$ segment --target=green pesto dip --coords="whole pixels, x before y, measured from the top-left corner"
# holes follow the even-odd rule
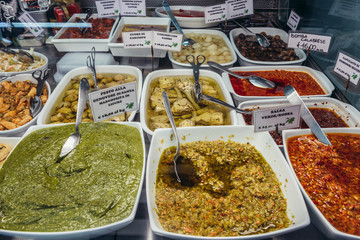
[[[41,129],[33,132],[22,140],[7,159],[0,170],[0,229],[43,232],[67,231],[83,229],[101,226],[119,221],[129,216],[134,206],[143,168],[143,148],[140,134],[137,128],[114,123],[85,123],[80,125],[81,142],[70,154],[60,161],[58,157],[62,146],[66,140],[75,130],[74,124]]]

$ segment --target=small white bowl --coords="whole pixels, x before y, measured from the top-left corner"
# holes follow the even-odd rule
[[[263,239],[295,231],[309,225],[310,219],[305,204],[304,200],[299,189],[296,185],[296,181],[283,155],[272,139],[268,132],[262,132],[254,133],[253,126],[214,126],[209,127],[185,128],[178,128],[180,142],[185,143],[197,141],[211,141],[220,140],[225,141],[229,140],[242,143],[249,143],[256,148],[260,152],[271,167],[279,180],[281,189],[287,202],[287,216],[294,222],[289,227],[276,231],[260,234],[230,237],[204,237],[178,234],[164,230],[159,221],[156,209],[155,196],[156,175],[161,154],[166,148],[177,145],[171,129],[157,129],[152,139],[147,161],[146,174],[146,188],[147,204],[151,229],[155,233],[159,235],[177,239],[189,239],[193,240],[198,239],[210,240],[215,239],[228,240],[239,239],[237,240],[250,239]]]
[[[50,124],[50,118],[52,113],[54,112],[57,105],[66,90],[67,87],[72,78],[82,74],[92,74],[88,67],[78,67],[68,72],[59,83],[51,96],[48,100],[39,116],[37,123],[39,125],[46,124]],[[134,75],[136,78],[137,84],[137,88],[138,104],[140,101],[140,97],[142,89],[142,75],[141,71],[137,68],[132,66],[120,65],[105,65],[101,66],[96,66],[96,73],[125,73]],[[129,115],[128,121],[132,121],[136,115],[136,111],[134,111]]]
[[[136,25],[163,25],[167,26],[167,32],[169,32],[170,26],[170,19],[161,18],[157,17],[122,17],[110,40],[109,46],[111,53],[115,56],[139,57],[152,57],[151,50],[150,48],[143,48],[137,49],[133,48],[127,49],[129,48],[124,48],[124,43],[117,43],[117,39],[118,39],[122,32],[123,27],[127,24]],[[154,49],[154,58],[165,58],[167,50]]]
[[[257,66],[235,67],[229,69],[234,72],[243,71],[272,71],[279,70],[292,71],[303,72],[307,73],[312,76],[317,83],[318,83],[325,93],[324,95],[311,95],[301,96],[302,98],[311,97],[330,97],[330,96],[335,88],[331,82],[324,73],[321,72],[308,67],[302,66],[296,66],[290,65],[292,66]],[[231,83],[229,75],[226,73],[222,73],[223,80],[226,85],[228,89],[232,94],[235,100],[239,103],[245,101],[253,100],[276,99],[285,99],[285,96],[246,96],[238,95],[235,91]]]
[[[249,59],[242,55],[238,49],[235,44],[235,39],[238,35],[242,33],[246,35],[250,35],[243,29],[241,28],[237,28],[230,31],[229,36],[232,45],[235,50],[236,53],[239,57],[239,62],[240,66],[264,65],[301,65],[303,61],[307,60],[306,59],[306,55],[304,51],[300,49],[294,49],[296,54],[299,58],[298,60],[292,61],[277,61],[279,62],[271,61],[258,61]],[[283,30],[277,28],[265,27],[249,27],[248,29],[251,31],[255,33],[259,33],[264,32],[268,35],[275,36],[275,35],[279,35],[282,41],[283,40],[286,44],[288,40],[288,33],[287,33]]]
[[[38,70],[43,70],[47,69],[48,65],[48,58],[44,55],[38,52],[33,52],[33,57],[42,59],[44,60],[44,64],[36,68],[30,70],[18,72],[0,72],[0,76],[11,76],[21,74],[25,74],[29,73],[30,74],[35,71]],[[18,49],[11,49],[15,51]],[[29,52],[29,53],[31,52],[27,50],[23,50]]]
[[[290,166],[292,174],[296,179],[297,183],[300,188],[305,200],[311,216],[311,222],[323,233],[329,238],[338,240],[339,239],[345,239],[360,240],[360,236],[358,236],[342,232],[333,227],[316,206],[304,189],[296,175],[290,160],[287,148],[287,140],[292,137],[297,136],[312,134],[310,129],[298,129],[296,130],[283,130],[283,136],[284,148],[285,156]],[[360,134],[360,128],[327,128],[323,129],[325,133],[341,133],[356,134]]]
[[[145,142],[143,132],[140,123],[134,122],[127,122],[123,123],[115,123],[135,127],[139,132],[141,137],[143,148],[143,161],[141,178],[137,189],[137,193],[133,208],[129,216],[122,220],[113,223],[98,227],[86,229],[72,231],[54,232],[38,232],[16,231],[6,230],[0,229],[0,235],[10,236],[15,238],[38,239],[46,240],[47,239],[57,239],[61,240],[66,239],[87,239],[96,237],[110,233],[118,230],[125,227],[131,223],[135,218],[135,216],[141,193],[142,185],[143,185],[145,169],[146,155]],[[43,125],[33,126],[28,129],[24,135],[25,137],[32,132],[40,129],[47,128],[58,127],[66,124],[58,124],[56,125]]]
[[[205,23],[205,17],[183,17],[175,16],[176,19],[181,27],[186,28],[206,28],[216,26],[220,23],[217,22],[211,23]],[[176,5],[178,6],[170,6],[171,10],[178,10],[182,9],[183,10],[204,11],[204,7],[200,6],[180,6]],[[163,13],[165,11],[163,7],[159,7],[155,9],[155,13],[160,17],[168,17],[168,15]]]
[[[165,70],[160,70],[154,71],[148,74],[144,82],[143,90],[141,94],[140,113],[140,120],[142,127],[146,133],[151,136],[155,133],[148,126],[146,122],[147,116],[147,107],[150,100],[150,96],[148,94],[151,82],[156,78],[162,76],[182,76],[186,75],[193,76],[193,71],[190,69],[169,69]],[[213,78],[219,85],[227,103],[233,105],[232,99],[221,78],[217,73],[207,70],[200,70],[200,76],[205,76]],[[230,110],[230,116],[232,123],[231,125],[237,125],[237,119],[235,110]]]
[[[183,30],[184,34],[185,34],[193,32],[197,34],[203,34],[201,33],[208,34],[217,35],[222,37],[228,47],[231,54],[233,58],[233,60],[229,62],[220,64],[220,65],[228,67],[231,67],[236,62],[237,58],[236,54],[227,36],[222,32],[217,30],[205,29],[185,29]],[[192,66],[188,63],[182,63],[175,60],[174,59],[171,51],[168,51],[168,56],[171,62],[174,69],[192,68],[190,67]],[[203,68],[209,68],[209,65],[204,63],[200,66]]]
[[[36,122],[39,116],[44,110],[45,105],[40,113],[33,118],[32,120],[25,124],[17,128],[9,130],[0,131],[0,136],[19,136],[23,135],[26,130],[32,125],[36,124]],[[37,83],[37,80],[33,78],[31,74],[18,74],[20,75],[12,76],[6,79],[6,81],[16,82],[17,81],[24,81],[29,80],[33,83]],[[48,102],[51,96],[51,90],[50,86],[46,81],[44,87],[46,87],[48,92],[48,98],[47,102]]]

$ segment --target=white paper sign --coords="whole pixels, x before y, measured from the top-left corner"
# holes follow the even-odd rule
[[[118,0],[97,0],[95,1],[98,14],[99,17],[104,17],[115,16],[119,15],[120,12],[120,8]]]
[[[167,33],[163,32],[153,31],[153,45],[154,49],[158,49],[174,51],[179,51],[181,50],[183,35],[181,34]]]
[[[296,30],[299,24],[301,17],[296,13],[292,10],[291,11],[291,12],[287,22],[287,26],[288,26],[294,31]]]
[[[331,15],[339,17],[348,19],[354,21],[360,21],[360,13],[359,15],[360,9],[360,2],[356,0],[334,0],[328,14]]]
[[[153,40],[152,41],[153,36],[153,32],[151,31],[142,31],[138,32],[123,32],[122,35],[123,42],[124,44],[124,48],[151,48]]]
[[[291,48],[300,48],[306,50],[310,49],[309,50],[327,53],[328,52],[331,40],[331,36],[320,35],[304,33],[294,32],[289,32],[288,39],[288,47]]]
[[[226,4],[218,4],[220,5],[216,5],[207,7],[204,8],[205,18],[205,23],[219,22],[227,19],[227,9]]]
[[[227,0],[229,1],[225,1],[227,8],[227,19],[231,19],[240,17],[248,15],[254,14],[253,4],[253,0]]]
[[[145,0],[120,0],[120,4],[121,14],[123,16],[146,16],[146,5]]]
[[[24,25],[25,23],[26,28],[36,37],[40,35],[44,30],[43,28],[39,26],[39,24],[35,21],[33,17],[26,12],[25,12],[18,17],[18,18]]]
[[[109,88],[104,89],[92,92],[89,93],[89,101],[93,115],[94,122],[97,122],[119,115],[125,112],[133,111],[137,110],[138,106],[137,99],[137,91],[136,82],[128,82],[130,83],[123,84]]]
[[[349,56],[343,52],[339,52],[336,63],[334,67],[334,72],[345,78],[347,81],[350,77],[350,81],[354,84],[356,85],[359,83],[360,77],[360,62],[359,60]]]
[[[266,131],[275,131],[277,126],[279,131],[281,130],[299,127],[300,121],[300,111],[301,105],[291,105],[289,106],[285,106],[260,110],[253,110],[253,123],[255,132]]]

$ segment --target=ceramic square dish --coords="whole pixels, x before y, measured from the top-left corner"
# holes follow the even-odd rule
[[[111,31],[109,37],[105,39],[92,39],[88,38],[60,39],[62,35],[67,29],[71,27],[75,27],[74,24],[77,17],[85,18],[86,14],[82,13],[83,14],[74,14],[62,28],[57,33],[52,40],[52,42],[56,48],[60,52],[90,52],[94,46],[95,47],[95,51],[100,52],[108,52],[109,48],[108,44],[113,33],[118,23],[119,19],[116,17],[106,17],[109,18],[115,19],[115,21]],[[98,14],[94,14],[90,17],[98,18]]]
[[[121,34],[125,24],[138,25],[163,25],[167,26],[167,32],[169,32],[170,26],[170,18],[150,17],[122,17],[112,36],[108,45],[113,56],[134,57],[152,57],[151,50],[150,48],[142,48],[134,49],[124,48],[124,43],[117,43],[117,40]],[[154,49],[154,58],[165,58],[167,50]]]
[[[183,30],[184,34],[190,33],[203,34],[219,35],[225,42],[229,49],[232,59],[231,61],[224,63],[219,64],[227,67],[231,67],[236,62],[237,58],[236,54],[227,36],[222,32],[217,30],[207,29],[185,29]],[[191,65],[188,63],[182,63],[178,61],[175,60],[171,51],[169,51],[168,56],[171,62],[174,69],[185,68],[191,68]],[[209,68],[209,66],[205,63],[200,66],[203,68]],[[179,32],[175,31],[173,31],[177,33]]]
[[[255,147],[260,152],[271,167],[279,180],[281,189],[287,202],[287,214],[290,220],[293,220],[293,224],[286,228],[268,233],[229,237],[202,237],[191,235],[186,235],[174,233],[164,230],[159,221],[157,211],[157,207],[155,201],[155,192],[156,176],[160,157],[165,149],[172,146],[176,146],[176,144],[172,129],[157,129],[152,138],[147,161],[146,174],[146,187],[147,203],[151,228],[153,232],[159,235],[177,239],[219,239],[224,240],[239,239],[264,239],[283,234],[300,229],[306,226],[311,222],[303,199],[299,189],[296,185],[296,181],[284,157],[272,139],[268,132],[264,132],[254,133],[253,126],[219,126],[215,127],[178,128],[180,143],[188,143],[188,142],[209,140],[210,141],[221,140],[225,141],[229,140],[241,143],[249,143]]]
[[[321,72],[308,67],[302,66],[249,66],[245,67],[234,67],[229,69],[234,72],[242,71],[246,72],[247,71],[271,71],[280,70],[291,71],[304,72],[310,75],[320,86],[324,90],[325,94],[323,95],[306,95],[301,96],[302,98],[311,97],[329,97],[332,93],[334,89],[333,85],[326,75]],[[231,83],[229,75],[226,73],[221,73],[225,84],[237,103],[245,101],[253,100],[276,99],[285,99],[285,96],[245,96],[237,94],[234,89]]]
[[[301,65],[303,61],[307,60],[306,59],[306,55],[304,51],[300,49],[293,49],[295,50],[295,54],[299,57],[299,59],[294,61],[277,61],[279,62],[271,61],[258,61],[249,59],[242,55],[238,49],[235,44],[235,39],[238,35],[242,33],[246,35],[250,34],[243,29],[241,28],[237,28],[230,31],[229,36],[232,45],[235,50],[236,53],[239,57],[239,62],[240,66],[264,65]],[[279,35],[282,41],[283,40],[286,44],[288,40],[288,33],[287,33],[283,30],[277,28],[265,27],[249,27],[248,29],[251,31],[255,33],[259,33],[264,32],[268,35],[275,36],[275,35]]]
[[[146,153],[144,137],[142,129],[140,123],[127,122],[125,123],[113,123],[116,124],[121,124],[132,127],[136,128],[139,132],[142,141],[143,161],[141,168],[141,176],[139,184],[136,190],[136,198],[133,205],[132,210],[128,217],[116,222],[109,224],[103,226],[85,229],[80,230],[57,232],[40,232],[18,231],[13,231],[0,229],[0,235],[10,236],[15,238],[38,239],[57,239],[61,240],[68,239],[88,239],[96,237],[110,233],[118,230],[127,226],[134,220],[136,212],[140,197],[143,182],[144,178],[146,158]],[[25,137],[32,132],[40,129],[47,128],[51,128],[58,127],[65,124],[60,124],[56,125],[43,125],[33,126],[27,130],[23,137]],[[75,132],[75,125],[74,130]]]
[[[64,95],[66,88],[70,82],[72,78],[82,74],[91,74],[90,68],[86,67],[80,67],[72,70],[67,73],[59,83],[55,89],[53,94],[51,98],[49,98],[42,111],[39,115],[38,123],[39,125],[44,124],[49,124],[51,115],[53,111],[55,111],[57,104],[61,101],[60,97]],[[140,101],[140,97],[142,89],[142,75],[141,71],[137,68],[132,66],[120,65],[104,65],[102,66],[96,66],[96,70],[97,74],[104,73],[125,73],[133,75],[136,77],[137,85],[137,90],[138,102]],[[132,121],[136,115],[136,111],[134,111],[129,115],[128,121]]]
[[[292,165],[289,158],[287,140],[292,137],[304,135],[311,134],[310,129],[298,129],[294,130],[283,130],[283,137],[285,156],[290,166],[292,174],[296,179],[297,184],[298,184],[305,199],[307,207],[308,207],[311,218],[311,222],[322,232],[329,238],[338,240],[339,239],[343,239],[360,240],[360,236],[358,236],[342,232],[338,230],[333,226],[330,223],[319,210],[306,192],[299,180],[296,176],[296,174]],[[327,128],[323,129],[325,133],[337,133],[356,134],[360,134],[360,128]]]
[[[143,90],[141,94],[140,113],[140,121],[143,128],[146,133],[151,136],[155,133],[149,127],[147,123],[147,111],[146,109],[149,103],[150,99],[148,92],[151,84],[153,80],[161,76],[183,76],[187,75],[189,76],[193,76],[193,71],[190,69],[170,69],[166,70],[160,70],[154,71],[148,74],[144,82]],[[227,103],[234,105],[230,95],[223,82],[220,76],[216,73],[212,71],[206,70],[200,70],[200,76],[204,76],[213,78],[219,85]],[[230,110],[231,125],[237,125],[237,119],[236,115],[235,110]]]

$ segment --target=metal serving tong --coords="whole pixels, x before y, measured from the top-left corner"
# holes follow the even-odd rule
[[[196,58],[196,63],[195,61],[195,57],[192,55],[187,55],[186,58],[187,62],[191,65],[193,69],[194,81],[194,86],[193,90],[194,98],[197,100],[195,101],[200,101],[202,92],[202,89],[199,80],[200,68],[201,64],[205,62],[206,61],[206,57],[202,55],[198,55]]]
[[[93,47],[91,51],[89,56],[87,58],[87,67],[91,70],[95,86],[95,90],[99,89],[98,88],[96,75],[95,60],[95,47]]]
[[[34,58],[31,54],[26,51],[20,49],[17,51],[15,51],[9,48],[5,47],[1,47],[0,50],[2,52],[18,56],[19,61],[26,63],[30,63],[34,62]]]
[[[43,90],[43,87],[45,82],[52,74],[52,69],[47,69],[43,71],[39,70],[37,70],[32,73],[32,77],[37,80],[36,95],[32,98],[30,100],[30,111],[31,115],[33,118],[38,115],[40,111],[41,111],[43,106],[40,96]]]
[[[88,27],[86,27],[86,24],[89,22],[87,22],[90,17],[91,16],[93,11],[92,9],[88,9],[86,12],[86,15],[84,19],[80,18],[78,22],[82,24],[83,25],[85,26],[79,28],[80,31],[83,36],[84,34],[88,29]]]

